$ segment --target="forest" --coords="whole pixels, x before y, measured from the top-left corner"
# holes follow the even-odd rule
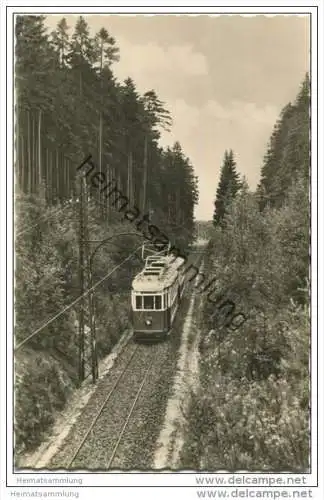
[[[185,468],[213,470],[309,471],[310,425],[309,351],[310,347],[310,220],[309,199],[310,177],[310,80],[307,74],[295,100],[284,107],[274,126],[260,169],[261,175],[257,189],[252,191],[239,171],[239,157],[234,150],[226,150],[215,197],[215,210],[208,222],[194,220],[194,209],[198,201],[198,181],[191,162],[177,141],[172,147],[160,148],[161,131],[172,128],[172,116],[153,88],[140,93],[131,77],[120,83],[114,75],[114,66],[121,56],[116,39],[104,27],[94,36],[82,15],[71,28],[63,18],[52,33],[47,32],[44,16],[18,15],[16,19],[15,72],[16,99],[15,104],[15,335],[16,345],[23,345],[15,353],[15,456],[34,450],[41,443],[78,384],[77,307],[70,307],[79,296],[79,225],[80,185],[77,168],[90,154],[98,170],[110,181],[116,181],[121,193],[167,235],[174,247],[185,249],[197,238],[209,239],[204,258],[204,274],[217,277],[219,297],[232,301],[247,319],[238,329],[230,328],[215,315],[215,306],[202,293],[196,315],[199,332],[199,376],[186,416],[186,442],[182,452],[182,463]],[[98,251],[93,262],[93,281],[98,282],[123,261],[141,242],[133,227],[92,184],[88,183],[86,195],[88,235],[90,241],[112,240]],[[129,288],[132,277],[141,263],[133,257],[99,286],[95,294],[97,342],[99,358],[106,356],[129,326]]]
[[[15,176],[15,249],[16,253],[15,332],[16,345],[23,345],[16,353],[15,372],[15,454],[34,449],[54,422],[55,415],[61,410],[78,382],[77,327],[78,307],[69,308],[79,295],[79,251],[78,244],[80,185],[76,169],[89,154],[107,180],[115,180],[121,192],[167,235],[171,242],[181,248],[190,244],[194,236],[194,207],[198,200],[197,180],[191,163],[178,142],[164,149],[159,146],[160,130],[169,130],[172,125],[172,117],[153,89],[149,89],[142,95],[136,90],[136,84],[130,77],[120,83],[114,75],[113,67],[122,55],[113,36],[104,27],[92,37],[86,19],[80,16],[73,27],[69,27],[63,18],[52,33],[47,32],[44,16],[20,15],[16,17],[15,74],[16,103],[15,108],[15,141],[16,153]],[[89,183],[86,194],[88,238],[97,242],[111,237],[111,242],[101,248],[93,262],[93,279],[96,283],[131,253],[141,242],[133,227],[115,210],[111,202]],[[134,256],[97,288],[95,297],[98,357],[107,355],[129,324],[129,290],[132,277],[141,263]],[[46,325],[49,319],[66,309],[66,313]]]
[[[309,367],[310,345],[310,211],[309,199],[310,179],[310,152],[309,141],[310,119],[310,82],[307,74],[295,101],[284,107],[274,127],[261,168],[261,179],[255,192],[251,191],[245,179],[240,176],[233,151],[226,151],[216,194],[212,231],[205,263],[207,272],[219,279],[217,283],[220,302],[227,299],[234,302],[238,311],[243,311],[247,319],[238,329],[229,327],[225,317],[222,321],[214,314],[215,304],[203,300],[200,312],[201,337],[200,344],[200,373],[197,390],[192,391],[190,413],[186,415],[188,440],[183,451],[182,461],[185,468],[212,470],[284,471],[307,472],[310,466],[310,378]]]

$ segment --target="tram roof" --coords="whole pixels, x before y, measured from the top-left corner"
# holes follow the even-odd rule
[[[168,256],[151,256],[147,258],[145,266],[141,272],[136,275],[131,286],[135,292],[153,292],[151,293],[161,292],[173,284],[178,274],[178,270],[182,267],[185,262],[183,258],[170,255]]]

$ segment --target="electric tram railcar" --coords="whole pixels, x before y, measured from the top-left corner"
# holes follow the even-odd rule
[[[166,337],[170,332],[184,289],[184,259],[170,255],[165,256],[151,256],[147,257],[144,269],[134,278],[132,285],[132,291],[131,295],[133,330],[134,339],[146,339],[158,337]]]

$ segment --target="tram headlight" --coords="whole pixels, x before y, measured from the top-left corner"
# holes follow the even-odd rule
[[[150,319],[146,319],[145,322],[146,325],[149,326],[152,324],[152,320]]]

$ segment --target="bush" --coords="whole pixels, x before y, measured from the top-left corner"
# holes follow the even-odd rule
[[[183,467],[210,469],[293,471],[305,471],[309,466],[309,310],[308,269],[309,265],[308,202],[307,182],[301,180],[292,185],[282,208],[260,211],[256,197],[245,188],[239,194],[225,217],[225,229],[215,229],[206,260],[206,274],[218,277],[213,297],[235,302],[235,314],[242,311],[248,319],[236,330],[218,320],[217,305],[205,300],[202,328],[206,333],[200,342],[200,388],[198,394],[192,396],[191,410],[188,415],[188,441],[183,452]]]
[[[284,379],[277,379],[272,376],[265,381],[251,382],[245,379],[233,380],[229,377],[221,377],[205,390],[201,390],[192,400],[189,430],[191,438],[191,445],[183,466],[211,470],[223,469],[234,470],[304,471],[309,467],[308,459],[309,453],[308,440],[304,438],[308,433],[308,411],[301,408],[299,394],[303,389],[300,381],[294,388]]]
[[[53,423],[56,412],[62,409],[74,386],[73,382],[66,372],[62,368],[59,363],[55,361],[49,356],[28,351],[21,355],[17,356],[16,363],[15,408],[15,452],[18,453],[24,450],[32,449],[41,443],[44,434],[48,428]]]
[[[41,198],[22,196],[17,201],[16,280],[15,310],[16,316],[15,336],[17,345],[78,298],[80,293],[78,281],[79,264],[78,245],[78,230],[75,208],[71,205],[48,207]],[[79,304],[74,308],[70,308],[28,341],[18,352],[16,363],[16,391],[15,413],[16,453],[35,448],[41,441],[45,431],[53,424],[56,411],[62,409],[78,376],[78,344],[76,322]],[[109,353],[127,327],[129,316],[130,284],[134,270],[138,268],[138,260],[130,260],[127,266],[115,272],[95,290],[96,324],[99,359]],[[138,241],[132,237],[112,238],[112,244],[103,246],[92,261],[93,284],[98,283],[138,245]],[[108,229],[105,222],[99,219],[98,209],[89,205],[89,239],[99,241],[129,230],[129,225],[111,222]]]

